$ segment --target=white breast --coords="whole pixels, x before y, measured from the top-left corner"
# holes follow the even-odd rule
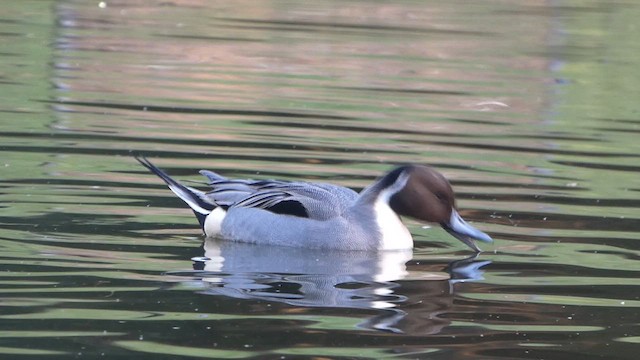
[[[388,250],[409,249],[413,248],[413,241],[412,236],[397,214],[393,211],[389,205],[390,198],[404,187],[409,177],[403,173],[393,185],[393,186],[382,191],[378,196],[374,204],[374,210],[377,224],[381,233],[382,237],[379,247],[380,250]]]
[[[375,204],[374,209],[376,217],[376,221],[381,233],[382,237],[379,247],[380,250],[387,250],[410,249],[413,247],[413,241],[412,236],[407,228],[401,221],[398,215],[391,209],[386,201],[378,200]]]

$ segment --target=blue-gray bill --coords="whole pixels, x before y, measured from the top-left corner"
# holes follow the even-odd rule
[[[443,223],[441,225],[448,233],[464,243],[476,252],[481,252],[481,249],[476,245],[475,240],[489,243],[493,242],[492,238],[485,233],[471,226],[463,220],[455,209],[453,209],[451,215],[449,222]]]

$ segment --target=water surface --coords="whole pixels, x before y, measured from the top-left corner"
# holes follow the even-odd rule
[[[640,71],[637,21],[640,6],[632,1],[477,2],[261,1],[28,1],[7,4],[0,16],[0,172],[0,355],[13,358],[241,358],[632,359],[640,341],[638,325],[640,256],[639,193]],[[184,181],[200,180],[196,170],[209,167],[227,176],[329,181],[359,190],[396,163],[428,163],[445,173],[457,191],[460,214],[496,239],[477,257],[439,228],[407,221],[417,245],[413,251],[376,254],[304,251],[204,241],[189,210],[131,157],[143,153],[172,175]]]

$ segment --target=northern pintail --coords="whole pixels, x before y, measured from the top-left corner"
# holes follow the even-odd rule
[[[206,192],[179,183],[144,157],[135,157],[140,163],[163,180],[173,192],[193,210],[206,236],[249,243],[344,250],[386,250],[409,249],[413,247],[412,236],[399,217],[406,216],[422,221],[438,223],[449,233],[477,252],[481,251],[474,241],[492,242],[491,237],[466,223],[456,210],[453,190],[446,178],[431,167],[420,165],[407,165],[398,167],[383,176],[359,193],[347,188],[325,183],[295,182],[272,180],[252,180],[228,179],[211,171],[201,169],[200,173],[206,177],[211,190]]]

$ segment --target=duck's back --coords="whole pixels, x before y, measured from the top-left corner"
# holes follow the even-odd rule
[[[358,194],[353,190],[340,186],[324,183],[296,182],[269,180],[245,180],[227,179],[219,176],[215,177],[216,173],[204,172],[203,174],[209,178],[211,190],[205,194],[211,202],[226,209],[239,208],[258,208],[270,211],[277,214],[290,215],[318,220],[326,220],[340,215],[357,200]]]

